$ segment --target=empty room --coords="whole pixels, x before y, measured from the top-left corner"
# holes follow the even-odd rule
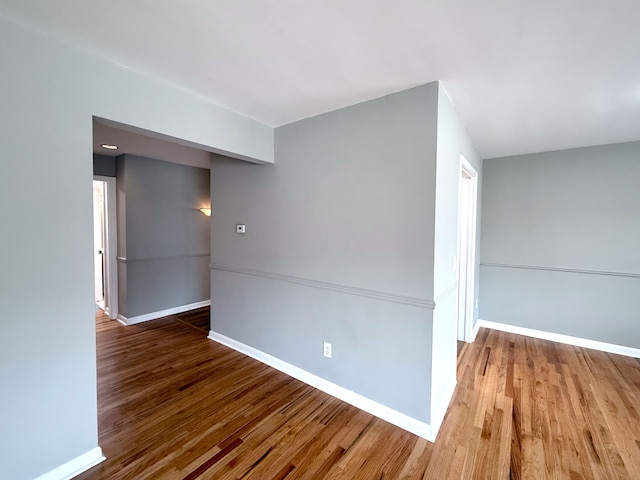
[[[640,72],[637,59],[639,4],[631,2],[387,2],[366,0],[297,2],[60,2],[0,0],[1,124],[1,245],[6,253],[0,280],[0,478],[9,480],[284,479],[640,478],[640,317],[633,303],[640,293],[640,256],[634,252],[640,235]]]

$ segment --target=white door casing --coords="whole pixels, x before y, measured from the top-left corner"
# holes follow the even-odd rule
[[[477,173],[468,161],[461,154],[460,161],[458,221],[458,340],[472,342],[472,333],[475,305],[475,261],[476,239],[477,203]]]
[[[103,227],[104,237],[103,247],[104,253],[104,305],[105,311],[111,319],[116,319],[118,314],[117,263],[117,243],[116,210],[116,177],[93,176],[94,181],[103,182],[104,190],[103,189],[104,203]]]

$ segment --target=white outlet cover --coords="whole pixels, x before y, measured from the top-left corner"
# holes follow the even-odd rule
[[[324,342],[323,345],[323,355],[324,357],[331,358],[332,354],[332,347],[330,343],[326,342]]]
[[[238,233],[242,234],[246,233],[246,225],[242,224],[237,224],[236,227],[236,233]]]

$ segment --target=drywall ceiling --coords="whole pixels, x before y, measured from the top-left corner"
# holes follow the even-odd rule
[[[126,2],[73,0],[0,0],[0,14],[102,57],[199,94],[216,103],[270,125],[276,126],[435,80],[442,80],[482,157],[489,157],[640,139],[640,27],[640,3],[636,0],[398,0],[186,0],[130,0]]]
[[[173,139],[164,139],[137,131],[130,127],[94,118],[93,127],[93,152],[104,156],[117,156],[125,153],[197,167],[210,169],[210,153],[202,149],[179,144]],[[102,149],[101,144],[118,145],[118,150]]]

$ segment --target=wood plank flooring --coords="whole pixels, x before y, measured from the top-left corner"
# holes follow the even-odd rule
[[[436,443],[432,444],[327,395],[243,355],[206,339],[202,331],[175,316],[126,328],[102,315],[97,318],[99,434],[106,461],[75,478],[81,480],[176,479],[185,480],[208,479],[378,479],[640,479],[640,360],[483,329],[475,343],[463,346],[458,359],[458,386]]]
[[[173,317],[177,318],[180,321],[189,325],[196,329],[204,332],[208,335],[210,328],[210,307],[205,307],[193,310],[177,314]]]

